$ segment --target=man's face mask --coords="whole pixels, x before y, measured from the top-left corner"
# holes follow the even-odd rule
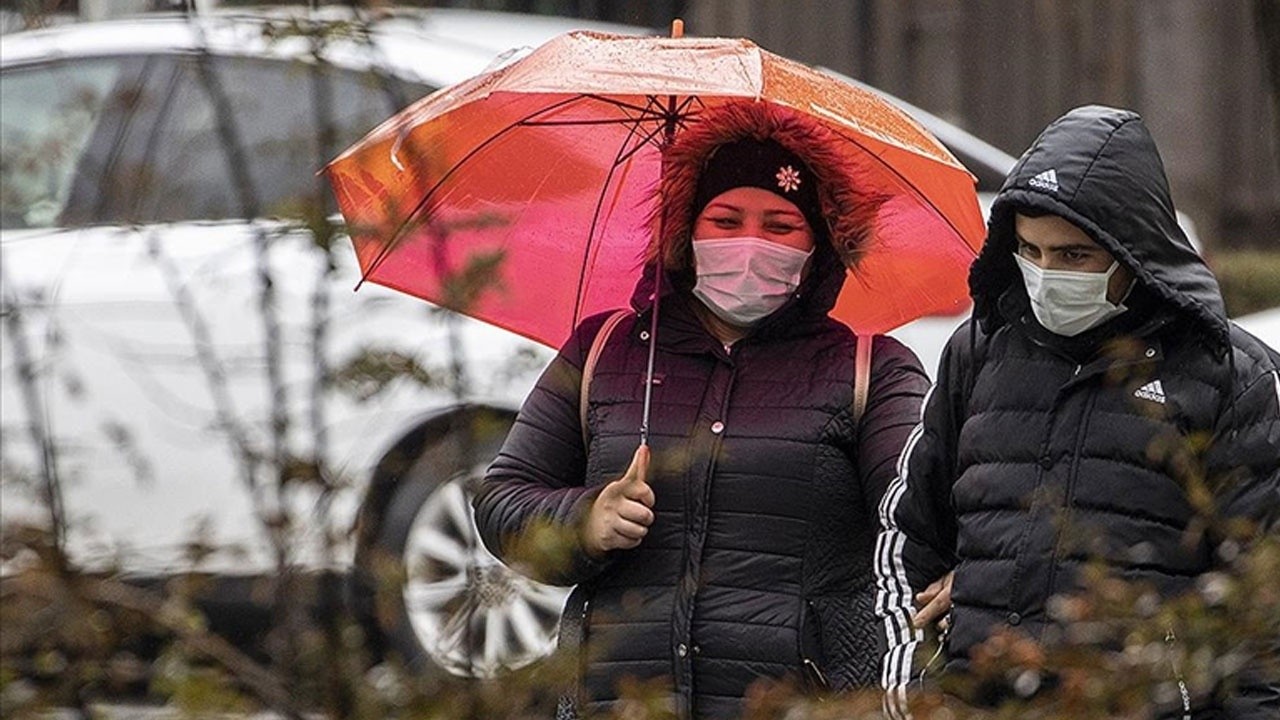
[[[1107,300],[1107,291],[1110,279],[1119,267],[1118,261],[1114,261],[1104,273],[1054,270],[1045,270],[1014,252],[1014,257],[1021,271],[1033,313],[1042,326],[1056,334],[1070,337],[1077,335],[1125,312],[1126,306],[1113,304]]]
[[[724,321],[737,326],[750,326],[779,309],[790,297],[799,285],[805,265],[813,251],[803,251],[756,237],[737,237],[692,242],[698,280],[692,291],[711,311]]]

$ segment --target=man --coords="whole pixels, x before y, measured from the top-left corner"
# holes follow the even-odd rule
[[[949,340],[919,426],[905,448],[897,477],[881,504],[882,531],[877,547],[878,606],[886,647],[882,678],[890,717],[905,717],[906,688],[923,670],[913,657],[925,628],[941,618],[945,666],[928,670],[963,676],[978,648],[994,636],[1023,637],[1046,649],[1064,642],[1065,621],[1055,600],[1080,591],[1080,568],[1098,561],[1116,576],[1152,587],[1166,600],[1194,589],[1197,577],[1223,563],[1216,550],[1226,528],[1245,526],[1244,543],[1274,527],[1280,502],[1280,385],[1275,352],[1227,321],[1217,281],[1179,229],[1159,153],[1138,115],[1127,111],[1092,106],[1073,110],[1049,126],[1015,166],[993,205],[987,242],[969,274],[974,316]],[[1177,718],[1280,718],[1280,689],[1254,667],[1205,694],[1176,677],[1181,692],[1167,711]],[[985,703],[1026,688],[986,688]],[[1268,636],[1258,655],[1275,657],[1280,641]]]

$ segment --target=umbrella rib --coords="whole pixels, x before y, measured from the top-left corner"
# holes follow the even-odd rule
[[[664,122],[656,127],[642,138],[629,151],[615,159],[615,166],[627,162],[633,156],[651,142],[660,133],[666,129],[667,124],[664,119]],[[677,110],[674,121],[682,127],[685,127],[684,118],[693,116],[685,116],[679,115]],[[685,107],[697,96],[692,96],[680,106]],[[657,104],[658,100],[653,96],[649,96],[650,102]],[[637,126],[639,119],[637,118]]]
[[[403,237],[405,230],[428,203],[436,191],[458,170],[469,160],[489,145],[513,129],[538,116],[555,110],[589,96],[585,95],[576,95],[540,109],[509,125],[485,140],[467,153],[434,184],[397,227],[389,240],[369,265],[368,271],[362,274],[362,281],[370,276],[377,269]]]
[[[646,120],[667,120],[669,113],[590,93],[582,93],[540,109],[513,123],[479,144],[465,155],[433,185],[396,228],[389,240],[370,263],[368,271],[362,274],[362,281],[375,272],[404,235],[406,229],[422,211],[434,194],[461,166],[486,147],[516,127],[544,124],[551,125],[555,121],[536,122],[535,118],[557,110],[583,99],[596,100],[623,109],[627,109],[639,113],[640,117],[607,121],[621,123],[632,122],[634,126]],[[596,121],[564,121],[564,124],[596,125]],[[682,123],[684,118],[677,115],[674,120]],[[688,106],[688,100],[681,107]],[[615,163],[623,161],[619,158]]]
[[[605,196],[608,191],[615,172],[619,165],[629,142],[635,135],[644,118],[633,118],[632,127],[627,136],[620,145],[614,161],[611,165],[599,193],[588,232],[588,236],[584,248],[584,257],[580,267],[578,290],[575,294],[575,302],[573,318],[573,326],[577,325],[581,316],[585,282],[590,262],[590,257],[600,213]],[[643,140],[638,147],[642,147],[647,140]],[[629,158],[634,151],[625,154]]]
[[[687,128],[686,120],[695,118],[698,113],[694,111],[690,111],[686,112],[686,108],[696,102],[701,108],[705,109],[705,105],[701,100],[700,96],[696,95],[689,95],[676,110],[675,115],[675,120],[682,130]]]
[[[625,117],[610,119],[580,120],[534,120],[520,121],[521,125],[529,126],[598,125],[636,123],[646,121],[666,122],[672,113],[663,108],[655,96],[647,96],[650,105],[644,107],[592,94],[583,94],[584,98],[597,100],[616,107],[624,111],[628,110],[637,113],[638,117],[629,115]],[[694,115],[681,112],[695,101],[701,102],[697,96],[689,96],[676,110],[672,119],[683,127],[686,121]]]
[[[660,133],[664,130],[664,126],[658,126],[644,136],[629,150],[624,154],[615,159],[614,166],[627,162],[633,156],[648,144]]]
[[[897,168],[855,138],[837,130],[839,135],[862,150],[889,171],[922,202],[931,209],[951,228],[955,235],[963,240],[964,235],[951,219],[937,207],[931,199],[911,182],[905,178]],[[963,246],[971,256],[977,257],[978,253],[965,242],[961,242]]]
[[[655,96],[651,95],[647,96],[650,104],[642,106],[616,99],[591,93],[586,93],[582,95],[587,98],[592,99],[621,108],[631,110],[644,115],[650,115],[665,120],[668,114],[665,109],[653,110],[654,105],[661,108],[661,105],[654,102]]]
[[[649,118],[642,118],[622,117],[624,118],[588,120],[558,120],[536,121],[523,121],[517,124],[524,126],[531,127],[554,126],[582,126],[601,125],[624,124],[633,124],[639,121],[646,120],[656,121],[662,119],[657,117]]]

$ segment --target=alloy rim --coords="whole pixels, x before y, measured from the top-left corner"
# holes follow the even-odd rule
[[[549,654],[554,649],[560,615],[567,593],[565,589],[537,583],[507,568],[484,548],[478,537],[465,476],[458,476],[438,487],[422,505],[414,519],[406,542],[405,563],[408,573],[403,597],[410,623],[422,647],[436,664],[457,676],[491,678],[503,672],[523,667]]]

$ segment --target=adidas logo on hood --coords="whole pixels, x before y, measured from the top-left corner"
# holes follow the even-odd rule
[[[1049,169],[1032,177],[1027,183],[1030,187],[1054,193],[1057,193],[1059,187],[1055,169]]]

